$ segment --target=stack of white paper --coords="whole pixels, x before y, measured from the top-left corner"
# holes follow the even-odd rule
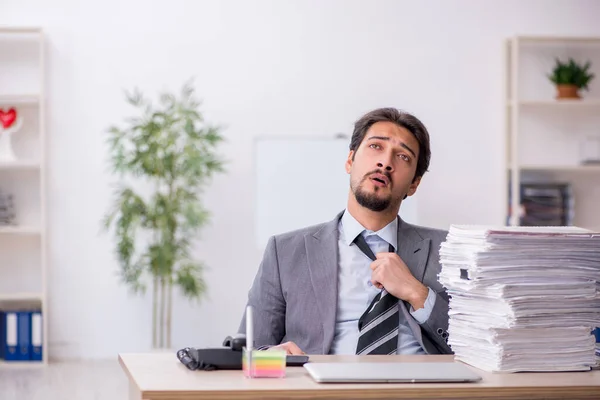
[[[488,371],[559,371],[586,370],[595,364],[595,339],[591,331],[600,324],[600,234],[573,227],[509,227],[493,228],[473,226],[451,226],[446,241],[440,247],[440,261],[442,265],[440,281],[448,290],[450,297],[449,344],[455,353],[456,359]]]

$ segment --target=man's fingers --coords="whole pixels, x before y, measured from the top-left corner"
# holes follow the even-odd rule
[[[370,269],[373,271],[379,266],[383,263],[383,260],[374,260],[370,265]]]
[[[373,280],[372,281],[373,285],[379,289],[383,289],[383,285],[377,281]]]
[[[383,285],[380,281],[380,276],[379,271],[373,271],[372,275],[371,276],[371,281],[374,286],[379,289],[383,289]]]
[[[288,342],[269,348],[272,349],[281,349],[286,351],[286,354],[291,355],[304,355],[305,353],[293,342]]]
[[[374,269],[371,275],[371,281],[374,286],[379,289],[385,288],[382,282],[381,281],[383,277],[382,274],[382,269]]]
[[[304,355],[305,353],[293,342],[287,342],[288,348],[286,349],[289,355]]]
[[[398,254],[391,252],[380,252],[375,255],[376,257],[376,259],[385,259],[393,256]]]

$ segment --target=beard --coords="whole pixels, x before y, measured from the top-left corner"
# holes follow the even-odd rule
[[[387,196],[383,197],[379,197],[376,192],[368,193],[359,186],[354,191],[354,195],[358,203],[362,206],[372,211],[379,212],[386,210],[390,206],[392,198],[391,194]]]
[[[370,175],[375,172],[384,173],[381,171],[373,171],[365,176],[358,185],[352,187],[352,191],[359,205],[360,205],[372,211],[379,212],[383,211],[389,208],[392,203],[393,198],[391,193],[388,195],[382,197],[378,195],[379,188],[376,186],[374,192],[368,192],[363,189],[363,184],[368,180]],[[391,177],[387,174],[386,175],[391,183]]]

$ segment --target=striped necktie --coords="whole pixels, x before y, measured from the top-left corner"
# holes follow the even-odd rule
[[[358,323],[359,331],[359,336],[356,351],[356,355],[377,354],[395,354],[397,349],[399,330],[399,316],[398,299],[383,289],[373,300],[367,309],[360,318]],[[358,235],[354,242],[364,254],[368,256],[371,260],[376,260],[375,256],[362,235]],[[394,247],[390,244],[389,251],[394,253]]]

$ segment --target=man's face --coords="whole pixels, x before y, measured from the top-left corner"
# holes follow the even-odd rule
[[[415,193],[420,181],[420,177],[413,181],[415,175],[419,153],[419,147],[416,138],[406,129],[391,122],[377,122],[370,127],[356,151],[350,151],[345,167],[350,176],[351,191],[360,205],[373,211],[382,211],[387,210],[391,207],[398,208],[405,195],[409,196]]]

